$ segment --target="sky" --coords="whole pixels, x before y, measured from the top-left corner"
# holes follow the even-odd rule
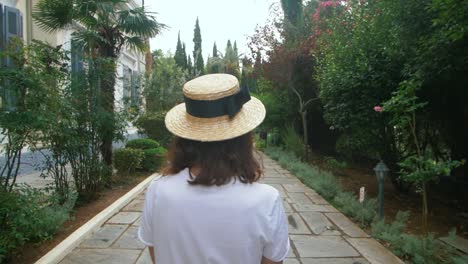
[[[239,54],[248,52],[247,41],[247,36],[253,35],[256,25],[264,25],[270,13],[269,11],[271,4],[280,2],[277,0],[145,0],[145,5],[149,11],[157,12],[157,18],[158,22],[166,24],[170,27],[156,37],[150,40],[150,44],[151,50],[161,49],[165,52],[170,50],[173,54],[176,48],[178,31],[180,31],[181,41],[186,43],[186,48],[187,54],[190,54],[193,61],[193,37],[196,18],[198,17],[201,30],[202,42],[202,51],[204,55],[205,63],[208,56],[212,51],[214,40],[216,43],[219,51],[224,52],[228,38],[232,43],[237,42]]]

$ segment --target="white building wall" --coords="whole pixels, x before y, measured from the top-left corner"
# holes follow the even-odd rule
[[[40,0],[0,0],[0,4],[16,8],[21,11],[23,18],[23,38],[27,44],[33,39],[40,40],[52,46],[63,45],[64,50],[71,51],[71,38],[72,30],[62,30],[51,33],[44,32],[32,19],[31,14],[33,6]],[[143,74],[145,70],[145,58],[143,53],[129,50],[124,47],[118,60],[117,67],[117,77],[115,89],[115,97],[116,101],[115,104],[117,109],[122,109],[123,105],[123,83],[122,79],[124,66],[128,67],[134,72]],[[143,5],[141,0],[135,0],[131,2],[129,7],[132,8]]]

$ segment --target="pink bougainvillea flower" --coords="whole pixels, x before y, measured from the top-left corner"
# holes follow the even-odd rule
[[[375,106],[374,109],[374,111],[378,112],[382,112],[383,108],[380,106]]]

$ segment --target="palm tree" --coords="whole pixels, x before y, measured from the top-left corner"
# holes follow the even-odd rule
[[[100,94],[99,101],[106,120],[101,133],[101,152],[103,159],[108,165],[112,165],[112,142],[114,138],[115,130],[114,95],[115,89],[117,60],[123,47],[129,47],[143,52],[147,50],[147,40],[159,34],[166,26],[158,22],[155,17],[155,13],[146,12],[143,7],[132,8],[132,0],[39,0],[33,12],[33,17],[41,28],[47,32],[52,32],[64,29],[73,29],[72,39],[78,48],[82,48],[84,53],[91,58],[98,60],[99,69],[104,70],[100,77]]]

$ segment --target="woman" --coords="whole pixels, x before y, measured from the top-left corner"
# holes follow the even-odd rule
[[[239,264],[265,264],[282,263],[289,250],[288,225],[280,196],[277,190],[268,185],[257,183],[262,173],[261,166],[253,153],[252,130],[262,122],[265,116],[265,108],[259,100],[250,96],[246,88],[240,88],[237,80],[234,76],[225,74],[210,74],[195,79],[186,83],[183,88],[185,103],[176,106],[167,113],[165,121],[167,129],[176,136],[169,151],[167,165],[163,170],[163,176],[154,180],[148,189],[141,223],[138,235],[141,241],[149,247],[153,263],[162,264],[204,264],[208,263]]]

